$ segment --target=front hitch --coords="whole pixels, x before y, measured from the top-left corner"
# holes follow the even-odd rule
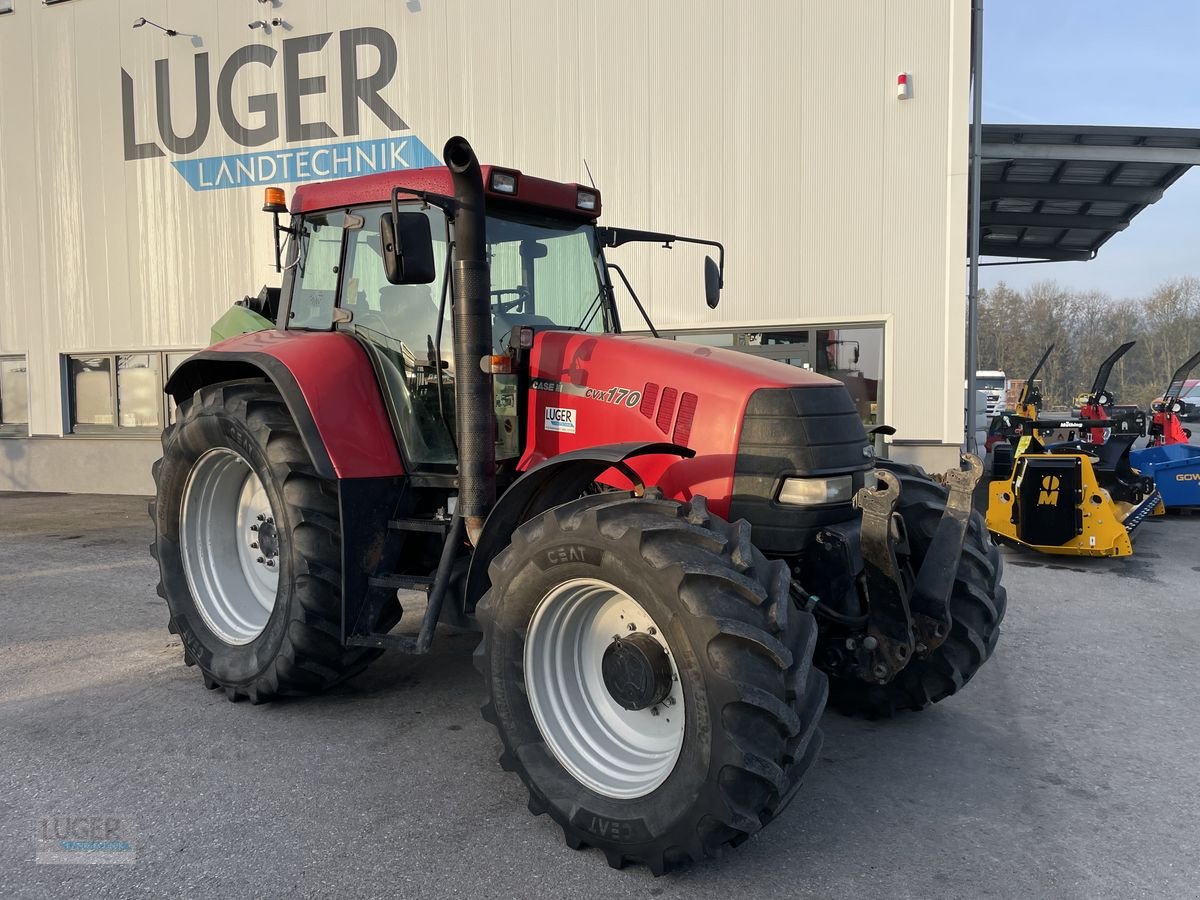
[[[858,678],[883,684],[893,679],[914,656],[926,658],[947,639],[952,622],[949,603],[969,522],[973,489],[982,473],[982,462],[970,453],[961,457],[967,468],[950,470],[938,479],[950,489],[946,506],[912,587],[899,566],[897,551],[909,555],[903,519],[895,510],[900,497],[900,481],[888,470],[876,470],[875,476],[883,487],[865,487],[856,493],[853,504],[862,511],[860,537],[868,614],[865,635],[858,641],[847,639],[847,649],[853,652]]]

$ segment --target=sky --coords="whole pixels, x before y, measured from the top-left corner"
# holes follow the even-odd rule
[[[1200,128],[1200,0],[985,0],[983,122],[989,124],[1137,125]],[[1109,240],[1092,261],[983,267],[980,282],[985,289],[1002,280],[1019,288],[1050,278],[1070,288],[1102,290],[1118,298],[1143,296],[1167,278],[1200,274],[1200,170],[1197,166],[1168,189],[1161,200],[1138,215],[1128,229]]]

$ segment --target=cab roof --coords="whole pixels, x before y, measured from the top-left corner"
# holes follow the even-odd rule
[[[294,214],[374,203],[390,202],[393,187],[450,196],[455,195],[450,171],[443,166],[387,172],[323,182],[307,183],[297,187],[291,199],[290,212]],[[599,192],[592,188],[573,183],[562,183],[525,175],[518,170],[485,165],[481,167],[488,203],[499,201],[506,205],[538,208],[582,219],[594,220],[600,215],[601,203]],[[492,189],[492,172],[514,176],[516,181],[515,193],[501,193]],[[594,210],[584,210],[577,205],[579,190],[594,194],[596,199]]]

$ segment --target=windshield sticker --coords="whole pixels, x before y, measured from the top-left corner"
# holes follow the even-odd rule
[[[566,408],[546,407],[544,414],[544,426],[547,431],[571,433],[576,433],[577,410]]]
[[[542,379],[532,379],[531,386],[534,390],[581,396],[585,398],[632,408],[638,406],[642,398],[642,391],[616,386],[609,388],[586,388],[573,384]]]

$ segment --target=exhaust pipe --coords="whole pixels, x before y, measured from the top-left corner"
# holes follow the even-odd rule
[[[454,255],[452,281],[457,440],[459,455],[459,482],[458,515],[463,518],[469,542],[477,544],[485,519],[496,499],[495,422],[491,375],[481,369],[482,360],[493,352],[490,301],[490,275],[485,246],[485,197],[482,173],[474,151],[464,137],[451,137],[444,146],[443,158],[452,175],[458,208],[454,220]]]

